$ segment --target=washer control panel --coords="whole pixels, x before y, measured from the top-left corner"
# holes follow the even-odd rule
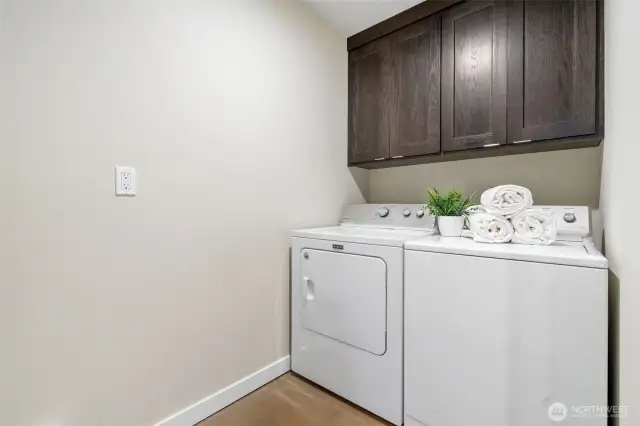
[[[428,215],[423,205],[419,204],[353,204],[345,206],[340,224],[366,225],[392,228],[416,228],[421,229],[428,228],[433,229],[435,226],[435,218]]]
[[[591,236],[591,218],[589,206],[538,206],[534,205],[533,208],[540,209],[549,212],[554,217],[558,233],[559,240],[578,241],[582,238]]]

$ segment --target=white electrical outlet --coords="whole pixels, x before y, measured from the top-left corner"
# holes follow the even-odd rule
[[[135,168],[129,167],[115,166],[115,173],[116,195],[121,196],[136,196],[136,173]]]

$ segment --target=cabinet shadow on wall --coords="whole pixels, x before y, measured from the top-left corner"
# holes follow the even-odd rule
[[[365,202],[369,202],[370,195],[369,170],[364,169],[356,167],[348,167],[349,171],[351,174],[355,183],[360,191],[365,201]]]

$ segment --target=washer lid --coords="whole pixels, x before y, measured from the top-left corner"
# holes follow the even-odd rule
[[[344,225],[340,226],[310,229],[293,231],[292,235],[296,237],[357,243],[388,246],[403,247],[406,241],[425,237],[431,234],[432,230],[419,231],[415,230],[391,229],[373,227]]]
[[[608,268],[608,260],[596,250],[592,243],[587,240],[578,243],[566,242],[557,242],[549,246],[514,244],[499,244],[479,243],[467,238],[461,238],[434,236],[411,241],[406,243],[405,248],[409,250],[434,252],[473,256],[527,261],[563,265],[587,267],[604,269]]]

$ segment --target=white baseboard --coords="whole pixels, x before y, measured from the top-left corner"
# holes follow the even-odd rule
[[[219,391],[174,414],[153,426],[192,426],[219,411],[252,392],[269,382],[284,374],[290,370],[290,356],[286,356]]]

